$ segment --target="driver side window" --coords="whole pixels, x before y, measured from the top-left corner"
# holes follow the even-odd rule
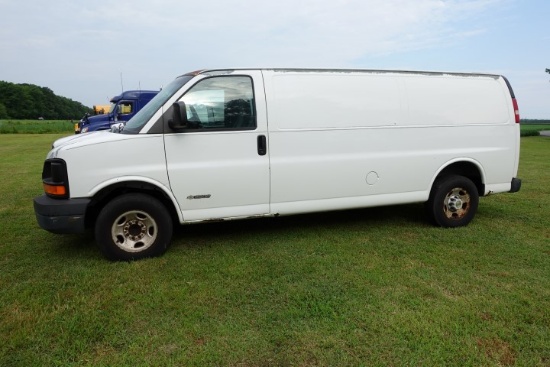
[[[182,98],[186,105],[187,113],[187,119],[196,126],[202,129],[231,130],[252,130],[256,128],[256,115],[252,82],[251,77],[241,76],[224,76],[222,77],[214,77],[202,80],[190,89]]]
[[[133,103],[129,101],[124,101],[118,104],[118,113],[121,114],[131,114],[133,111]]]

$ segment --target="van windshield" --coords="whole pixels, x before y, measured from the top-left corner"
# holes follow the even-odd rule
[[[166,102],[175,93],[193,77],[188,75],[184,75],[177,78],[166,86],[148,103],[132,118],[127,122],[122,132],[124,134],[137,134],[150,119]]]

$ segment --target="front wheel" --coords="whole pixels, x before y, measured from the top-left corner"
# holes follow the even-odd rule
[[[120,196],[112,200],[101,210],[95,225],[95,236],[100,249],[105,256],[112,260],[136,260],[141,258],[158,256],[164,253],[171,239],[173,226],[171,217],[163,204],[156,199],[148,195],[136,193],[131,193]]]
[[[466,177],[457,175],[451,175],[439,179],[435,182],[431,192],[429,200],[426,205],[428,214],[435,224],[444,227],[457,227],[467,225],[473,218],[477,210],[479,200],[479,196],[477,188],[471,180]]]

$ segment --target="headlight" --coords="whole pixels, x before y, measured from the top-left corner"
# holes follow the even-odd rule
[[[81,133],[85,133],[88,132],[89,127],[84,127],[81,129]]]
[[[69,197],[69,189],[67,171],[65,161],[58,159],[47,159],[44,163],[42,175],[43,186],[46,194],[51,197],[60,198],[65,198]]]

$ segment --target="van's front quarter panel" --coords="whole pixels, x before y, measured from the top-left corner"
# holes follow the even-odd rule
[[[113,138],[105,141],[99,141],[93,144],[69,146],[58,151],[57,157],[66,160],[71,198],[92,197],[96,192],[105,187],[106,183],[125,182],[127,177],[143,177],[153,182],[157,182],[165,187],[169,187],[168,177],[166,171],[163,136],[159,134],[155,135],[138,134],[134,135],[122,135],[110,133],[103,134],[113,134]]]

